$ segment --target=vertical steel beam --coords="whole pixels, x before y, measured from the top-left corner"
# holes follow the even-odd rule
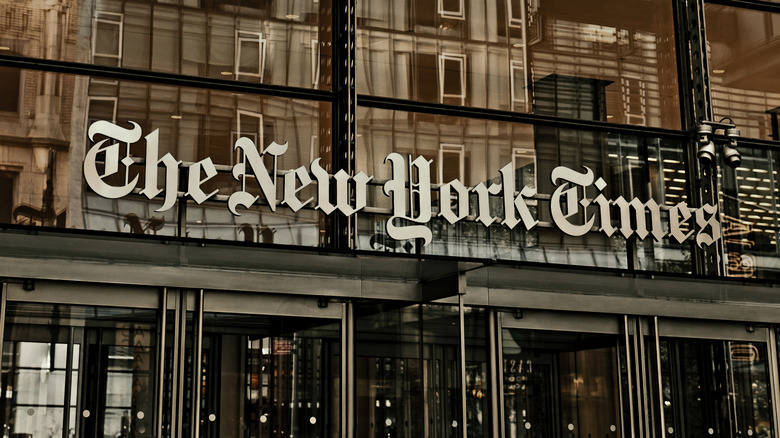
[[[461,398],[461,434],[462,438],[467,438],[467,407],[466,400],[467,392],[466,387],[467,383],[466,374],[466,356],[465,333],[465,319],[464,296],[463,292],[458,294],[459,299],[458,303],[459,307],[459,327],[460,347],[459,351],[460,359],[460,368]]]
[[[202,343],[204,290],[200,289],[197,293],[196,300],[196,310],[194,315],[195,335],[193,345],[193,367],[192,392],[193,396],[192,409],[192,429],[191,436],[194,438],[199,438],[200,411],[201,393],[202,369]]]
[[[355,170],[356,128],[356,89],[355,85],[356,23],[356,0],[333,0],[333,21],[334,25],[333,38],[333,92],[336,94],[332,110],[333,133],[332,138],[332,173],[343,170],[351,175]],[[332,235],[333,248],[348,249],[355,247],[356,214],[349,217],[338,213],[330,215],[331,225],[329,231]],[[349,200],[354,201],[354,190],[350,187]]]
[[[780,367],[778,354],[777,333],[775,327],[768,327],[768,359],[769,371],[770,397],[773,415],[773,421],[772,436],[780,436],[780,409],[778,409],[780,401],[780,376],[779,371]]]
[[[682,128],[692,133],[702,121],[713,119],[712,102],[711,98],[706,43],[704,6],[704,0],[676,0],[675,7],[676,34],[679,71],[679,81],[682,112]],[[692,135],[685,153],[687,175],[691,183],[688,187],[688,198],[692,207],[698,208],[705,204],[718,205],[717,163],[703,164],[697,158],[698,144],[696,138]],[[693,270],[698,274],[716,276],[725,275],[725,250],[722,240],[717,244],[709,245],[701,249],[691,243],[691,250],[694,262]]]
[[[488,350],[488,381],[490,385],[489,390],[491,406],[490,412],[491,416],[490,429],[493,436],[499,436],[500,426],[499,421],[501,420],[500,411],[500,401],[499,397],[500,389],[500,385],[499,381],[502,377],[501,371],[498,367],[500,362],[498,361],[499,353],[497,350],[498,343],[496,337],[501,334],[495,330],[497,328],[496,319],[496,314],[494,309],[487,309],[487,322]]]
[[[159,338],[157,381],[157,398],[156,423],[157,437],[163,438],[163,414],[165,363],[166,335],[168,303],[168,289],[164,286],[161,290],[161,295],[159,307],[160,311],[158,319],[158,327],[157,334]]]

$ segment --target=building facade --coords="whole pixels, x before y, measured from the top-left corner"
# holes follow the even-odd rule
[[[780,251],[780,194],[780,2],[762,0],[0,0],[0,328],[2,367],[0,403],[4,437],[578,437],[780,437]]]

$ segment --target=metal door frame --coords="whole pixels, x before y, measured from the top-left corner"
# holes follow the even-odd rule
[[[553,331],[573,333],[594,333],[618,336],[618,342],[625,342],[626,363],[628,371],[629,394],[624,394],[622,382],[619,352],[616,358],[616,368],[620,382],[618,386],[619,420],[623,438],[635,438],[634,393],[631,369],[631,349],[629,343],[628,318],[623,315],[550,311],[544,310],[519,310],[494,309],[489,312],[494,321],[495,332],[491,336],[490,343],[495,345],[496,354],[493,354],[497,359],[492,370],[494,395],[493,405],[498,408],[494,418],[494,429],[499,437],[507,437],[505,426],[503,371],[503,329],[519,329]],[[629,430],[627,430],[623,405],[627,396],[629,403]]]

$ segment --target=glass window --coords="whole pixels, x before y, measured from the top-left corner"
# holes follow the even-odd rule
[[[62,0],[62,8],[50,9],[40,2],[20,2],[5,0],[0,2],[0,14],[8,24],[5,28],[3,46],[25,56],[75,62],[90,62],[101,66],[120,67],[306,88],[330,89],[332,80],[330,50],[320,51],[319,46],[310,44],[312,40],[320,41],[330,49],[332,39],[332,8],[330,0],[305,0],[297,1],[275,0],[170,0],[164,1]],[[62,29],[62,38],[48,38],[51,43],[41,44],[47,40],[45,29]],[[317,72],[316,81],[301,72]]]
[[[329,132],[332,126],[330,104],[265,96],[25,70],[7,69],[24,80],[25,88],[48,94],[49,85],[61,83],[63,88],[74,92],[23,101],[23,111],[33,117],[31,133],[26,119],[14,118],[4,122],[4,135],[18,138],[19,142],[7,142],[0,146],[0,198],[7,211],[0,210],[0,221],[12,224],[73,228],[124,233],[189,237],[316,246],[327,236],[320,232],[320,214],[312,201],[294,212],[285,205],[271,206],[267,199],[275,196],[278,204],[282,201],[285,171],[307,166],[318,157],[329,163],[329,137],[320,135],[321,131]],[[85,157],[102,141],[103,145],[118,144],[112,167],[106,164],[107,151],[94,156],[95,167],[103,182],[113,187],[132,187],[122,196],[108,197],[95,191],[95,185],[85,180]],[[194,202],[180,215],[178,210],[185,201],[178,192],[189,184],[187,169],[201,161],[200,189],[205,200]],[[112,124],[119,130],[132,131],[135,122],[138,126],[134,140],[106,143],[108,136],[97,132],[90,139],[89,130],[96,122]],[[233,167],[246,162],[243,149],[233,149],[239,138],[248,139],[263,164],[245,166],[247,175],[239,180],[231,174]],[[237,206],[236,215],[229,211],[229,197],[238,190],[259,198],[245,207]],[[316,183],[295,193],[303,202],[316,194]],[[275,160],[265,151],[273,144],[288,146]],[[158,172],[147,171],[144,160],[148,157],[157,159]],[[270,176],[266,183],[255,178],[263,166]],[[209,176],[203,160],[209,160],[217,174]],[[39,139],[33,148],[26,142],[29,135]],[[147,156],[152,145],[156,145],[157,157]],[[272,177],[275,166],[278,178]]]
[[[683,331],[687,329],[696,329],[696,323],[673,324],[684,329],[675,333],[665,328],[662,320],[657,356],[655,346],[649,349],[649,366],[655,367],[655,360],[660,366],[660,383],[651,377],[653,384],[659,388],[652,396],[662,409],[663,426],[667,436],[701,437],[722,436],[773,437],[773,420],[769,370],[770,362],[766,343],[748,339],[766,337],[767,328],[734,324],[737,335],[722,339],[699,339],[700,335],[709,329],[703,327],[697,330],[699,336]],[[730,325],[725,323],[709,327],[711,334],[722,333]],[[657,401],[659,393],[663,395],[661,402]]]
[[[728,258],[726,272],[727,276],[750,278],[776,278],[780,273],[776,267],[780,252],[777,236],[780,229],[778,213],[777,196],[780,191],[780,181],[778,177],[778,156],[776,152],[757,148],[741,147],[742,165],[734,170],[722,165],[719,177],[721,182],[723,213],[723,231]]]
[[[0,103],[0,112],[18,113],[20,102],[22,98],[21,87],[21,71],[18,69],[6,67],[0,67],[0,95],[4,96]]]
[[[729,116],[740,130],[743,137],[780,140],[778,129],[778,115],[780,111],[780,84],[777,80],[777,72],[780,67],[780,14],[743,9],[719,5],[706,4],[705,9],[709,55],[713,112],[716,120]]]
[[[370,213],[360,213],[358,227],[358,248],[382,251],[502,259],[621,268],[629,268],[630,240],[636,245],[637,263],[633,268],[652,271],[691,272],[690,242],[679,243],[668,236],[656,239],[653,234],[660,235],[669,230],[669,210],[688,199],[682,145],[675,141],[658,138],[491,121],[377,109],[358,108],[357,169],[375,177],[369,187],[368,200]],[[636,198],[657,213],[658,222],[648,210],[638,218],[645,219],[646,228],[641,236],[622,226],[620,208],[613,202],[608,210],[602,210],[594,203],[586,209],[593,227],[579,236],[562,232],[551,213],[551,198],[560,183],[551,180],[552,171],[561,166],[583,173],[583,165],[593,172],[593,181],[603,177],[605,199],[613,201]],[[394,239],[389,221],[399,221],[392,226],[422,226],[430,229],[430,240],[426,246],[421,238]],[[407,192],[385,193],[385,182],[411,178],[413,183]],[[572,223],[585,225],[586,211],[569,216]],[[391,165],[385,158],[394,153],[404,160],[404,166]],[[598,196],[596,186],[588,186],[588,197],[592,200]],[[596,221],[608,216],[607,234]],[[407,174],[405,165],[422,156]],[[402,201],[407,208],[401,210],[395,202],[399,196]],[[513,189],[511,195],[504,196],[505,184]],[[419,206],[423,203],[430,204],[429,214]],[[691,226],[683,224],[686,234]],[[522,193],[520,204],[514,203]],[[527,217],[531,227],[524,225]]]
[[[205,313],[203,321],[200,437],[250,436],[312,436],[329,437],[337,436],[339,430],[341,353],[340,348],[340,322],[311,318]]]
[[[412,305],[405,307],[401,303],[374,303],[356,304],[355,315],[356,437],[415,437],[420,436],[445,437],[462,435],[460,367],[459,352],[458,308],[444,305]],[[474,407],[471,413],[475,415],[478,408]],[[476,368],[473,375],[477,379]]]
[[[148,310],[9,302],[7,307],[2,369],[1,415],[6,434],[13,436],[127,436],[150,437],[154,435],[154,419],[156,415],[156,369],[160,364],[156,348],[156,311]]]
[[[621,412],[622,398],[625,390],[622,386],[621,367],[620,336],[607,334],[518,329],[504,329],[502,333],[504,413],[503,423],[507,436],[518,437],[549,437],[553,436],[596,437],[626,437],[622,420],[628,421],[629,414]]]
[[[357,40],[357,87],[359,93],[428,102],[526,112],[564,117],[676,129],[680,127],[680,119],[672,12],[670,3],[660,0],[604,1],[556,0],[513,0],[464,2],[456,0],[410,0],[377,4],[368,0],[357,2],[358,25]]]

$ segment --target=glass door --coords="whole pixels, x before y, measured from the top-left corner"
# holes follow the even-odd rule
[[[341,395],[341,356],[343,303],[326,303],[310,298],[264,296],[257,294],[238,294],[207,291],[204,295],[199,339],[200,351],[197,390],[196,396],[199,437],[337,437],[340,432]]]
[[[0,414],[4,428],[2,436],[20,438],[57,437],[150,437],[155,435],[156,380],[157,354],[155,336],[158,312],[154,307],[156,291],[136,291],[137,302],[151,301],[152,308],[135,308],[107,305],[103,306],[45,302],[48,292],[59,289],[38,285],[34,291],[23,291],[24,301],[8,301],[5,307],[2,358],[2,390],[0,394]],[[94,298],[88,286],[67,296],[76,301],[87,301]],[[111,288],[103,288],[96,294],[111,297]],[[14,295],[14,285],[9,285],[9,295]],[[119,304],[108,299],[107,304]]]
[[[615,437],[632,436],[627,430],[630,416],[625,408],[630,402],[626,394],[630,384],[626,371],[628,367],[622,321],[620,317],[583,314],[565,314],[529,310],[521,312],[499,314],[500,323],[503,387],[503,420],[504,436],[512,438],[561,437],[570,438]]]
[[[655,362],[651,369],[658,369],[658,391],[655,396],[661,417],[655,420],[663,426],[658,436],[675,437],[773,437],[773,409],[769,370],[774,362],[768,353],[769,329],[744,323],[706,322],[687,320],[660,319],[657,323],[657,347],[647,358]]]

